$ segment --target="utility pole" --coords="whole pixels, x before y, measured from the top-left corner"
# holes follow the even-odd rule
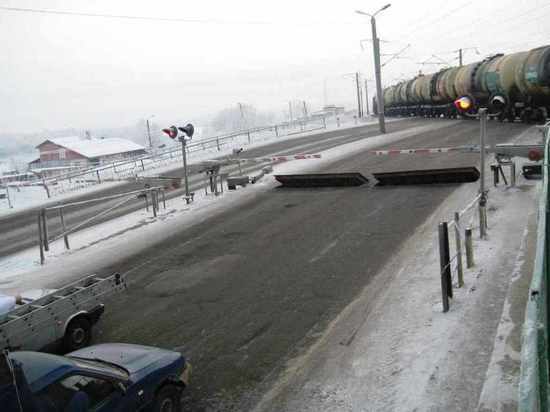
[[[149,119],[147,119],[146,121],[147,133],[149,142],[149,146],[151,150],[152,148],[152,142],[150,130],[150,126]]]
[[[356,72],[355,74],[356,86],[357,92],[358,112],[358,118],[360,118],[362,117],[362,113],[361,94],[361,89],[359,79],[359,72]]]
[[[327,78],[325,77],[323,82],[324,84],[324,90],[323,88],[324,95],[323,93],[324,101],[324,107],[326,107],[328,103],[327,102]]]
[[[244,112],[243,104],[239,102],[238,104],[241,117],[241,129],[245,129],[246,127],[246,122]]]
[[[368,115],[370,114],[369,105],[368,88],[368,82],[369,81],[365,80],[365,93],[366,111],[366,115]]]
[[[303,113],[305,118],[307,118],[308,114],[307,106],[306,101],[303,101]]]
[[[376,31],[376,23],[374,15],[371,18],[372,33],[375,70],[377,97],[378,114],[380,133],[386,133],[384,111],[384,105],[382,87],[380,61],[379,39],[378,39]]]
[[[383,99],[381,75],[380,54],[380,50],[379,46],[380,40],[377,36],[375,16],[384,10],[388,9],[392,5],[388,3],[378,10],[372,15],[356,9],[356,13],[363,15],[369,16],[371,17],[372,35],[375,70],[377,97],[376,95],[377,101],[378,114],[380,133],[386,133],[384,113],[384,103]]]
[[[292,106],[292,102],[290,101],[288,102],[289,108],[289,120],[290,118],[289,122],[291,123],[293,119]]]

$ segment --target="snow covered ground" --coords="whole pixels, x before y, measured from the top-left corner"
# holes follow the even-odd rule
[[[517,188],[490,187],[488,209],[489,230],[487,240],[479,240],[478,219],[471,211],[463,220],[462,227],[471,226],[474,230],[474,267],[464,271],[465,287],[457,288],[456,271],[453,267],[454,296],[448,313],[442,313],[441,290],[437,228],[439,222],[449,220],[477,195],[478,185],[463,185],[453,193],[402,247],[356,300],[345,309],[307,353],[290,361],[272,389],[257,406],[256,411],[499,411],[516,410],[519,370],[520,336],[532,267],[536,234],[536,202],[540,183],[518,177]],[[516,140],[520,142],[540,141],[540,134],[533,128]],[[519,167],[525,160],[515,158]],[[487,169],[487,182],[493,180]]]
[[[133,162],[120,166],[101,171],[102,184],[98,183],[96,172],[92,171],[88,174],[77,179],[59,181],[56,185],[49,186],[52,199],[48,199],[45,189],[40,186],[14,186],[9,188],[11,208],[7,198],[0,199],[0,216],[6,215],[39,205],[56,203],[82,194],[104,189],[108,186],[114,186],[119,185],[127,179],[137,176],[145,176],[158,175],[180,167],[182,161],[181,156],[177,151],[172,155],[168,155],[144,161],[143,169],[140,161]],[[359,125],[373,124],[377,122],[376,117],[358,123],[351,116],[342,116],[340,126],[337,126],[335,118],[327,118],[327,129],[318,129],[322,123],[310,125],[306,127],[315,127],[315,130],[307,130],[303,132],[296,130],[288,130],[290,134],[277,136],[272,132],[253,133],[251,144],[245,135],[238,137],[230,144],[224,144],[219,152],[216,148],[201,150],[195,150],[190,153],[188,159],[191,164],[217,157],[231,155],[233,148],[242,147],[246,150],[263,146],[278,141],[290,140],[325,131],[350,128]],[[5,193],[5,189],[0,188],[0,194]],[[397,121],[400,119],[389,119],[389,121]]]

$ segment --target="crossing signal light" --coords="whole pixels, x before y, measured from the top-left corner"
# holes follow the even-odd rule
[[[454,103],[455,106],[459,111],[466,112],[472,107],[472,100],[468,97],[464,96],[456,100]]]
[[[175,139],[178,135],[178,128],[175,126],[171,126],[171,127],[163,129],[162,130],[164,133],[168,135],[171,139]]]

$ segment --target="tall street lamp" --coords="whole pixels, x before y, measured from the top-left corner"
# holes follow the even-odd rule
[[[374,57],[375,68],[375,72],[377,95],[377,100],[379,124],[380,132],[385,134],[386,130],[385,128],[384,107],[382,89],[381,79],[380,56],[379,43],[380,41],[377,36],[376,31],[376,23],[375,16],[379,13],[385,10],[392,5],[388,3],[380,9],[373,14],[370,14],[356,9],[356,13],[367,16],[371,17],[372,34]]]

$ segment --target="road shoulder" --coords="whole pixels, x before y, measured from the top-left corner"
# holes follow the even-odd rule
[[[345,411],[382,410],[506,410],[514,405],[517,394],[519,344],[535,234],[537,185],[519,178],[517,188],[492,187],[489,196],[489,236],[487,240],[479,241],[475,214],[465,219],[463,225],[471,225],[475,231],[474,253],[476,265],[465,272],[465,287],[456,289],[449,313],[442,313],[437,236],[437,224],[452,217],[455,210],[464,207],[476,194],[478,185],[463,185],[454,192],[402,247],[355,301],[342,312],[308,352],[290,360],[257,406],[256,411],[308,411],[331,410]]]

